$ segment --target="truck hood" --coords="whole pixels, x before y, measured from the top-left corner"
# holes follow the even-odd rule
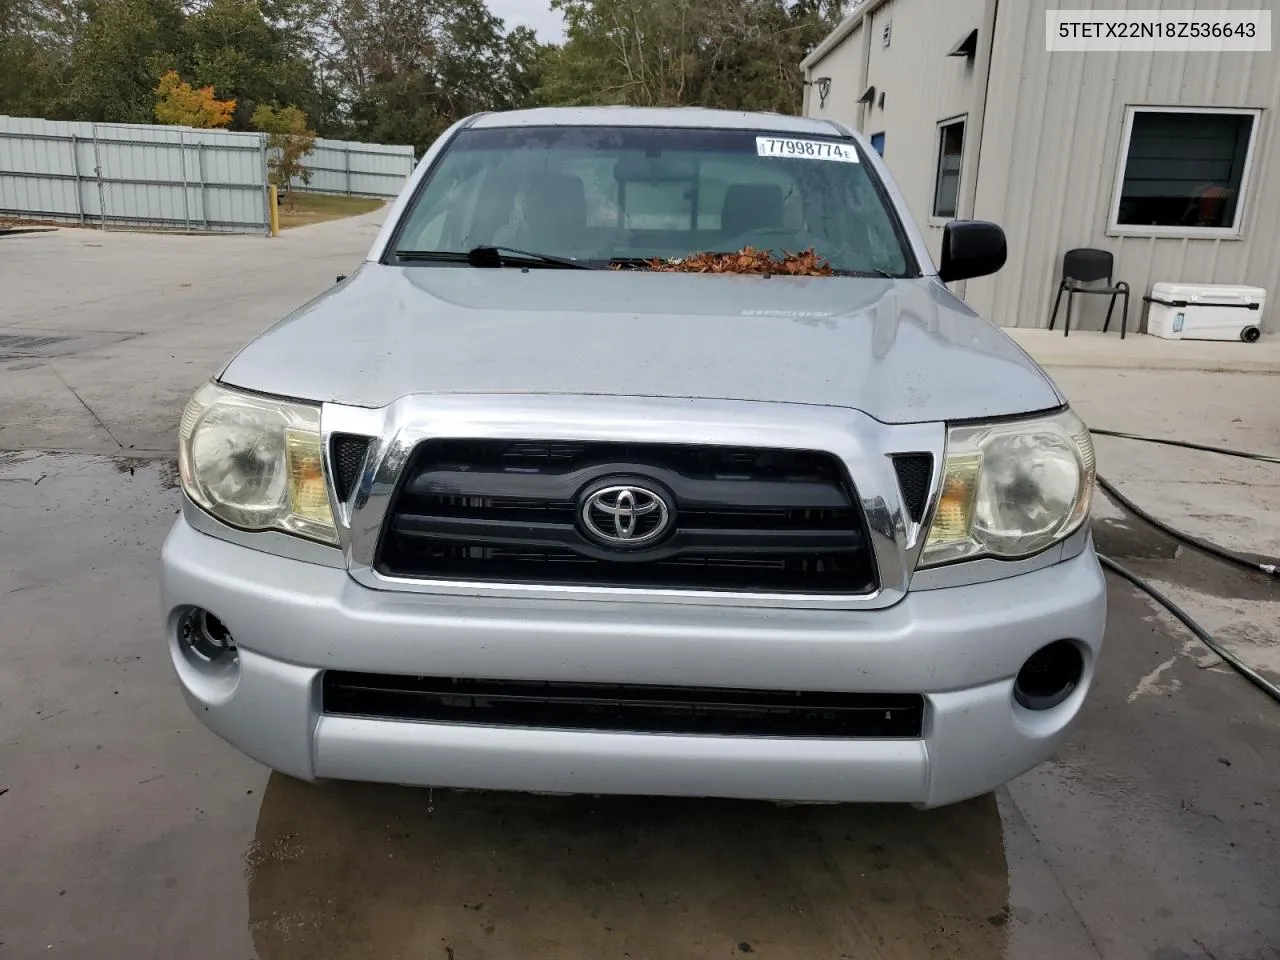
[[[300,399],[379,408],[405,395],[430,393],[603,395],[768,401],[853,408],[890,423],[982,418],[1048,409],[1063,402],[1052,382],[1017,345],[932,279],[802,278],[438,266],[388,266],[371,263],[264,332],[231,361],[219,378],[228,385]]]

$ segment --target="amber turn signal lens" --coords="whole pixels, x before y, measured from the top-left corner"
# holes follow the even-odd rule
[[[333,521],[323,469],[321,445],[319,435],[289,430],[287,434],[287,449],[290,505],[292,513],[298,517],[317,523],[331,525]]]
[[[927,542],[932,545],[964,541],[969,538],[980,463],[980,458],[976,457],[952,458],[947,462],[942,491],[934,516]]]

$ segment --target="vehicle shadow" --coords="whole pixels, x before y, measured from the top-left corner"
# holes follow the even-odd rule
[[[265,791],[254,840],[246,855],[251,934],[261,960],[408,958],[459,960],[534,958],[666,958],[747,955],[804,958],[915,958],[935,955],[992,958],[1004,954],[1008,890],[1001,822],[993,794],[933,812],[893,806],[784,806],[748,802],[657,798],[563,797],[415,789],[351,783],[308,784],[273,773]]]

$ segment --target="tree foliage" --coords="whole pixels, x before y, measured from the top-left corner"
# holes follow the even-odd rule
[[[53,113],[77,119],[145,123],[153,120],[154,92],[160,75],[178,65],[174,52],[178,47],[183,14],[178,0],[87,0],[76,21],[78,29],[70,42],[65,84],[60,91],[60,108]]]
[[[176,71],[170,70],[162,76],[156,90],[155,119],[162,124],[178,125],[200,128],[212,128],[225,127],[231,120],[236,104],[236,100],[220,100],[215,97],[213,85],[196,89],[181,79]]]
[[[0,0],[0,112],[15,115],[38,115],[45,106],[59,97],[61,87],[67,80],[65,65],[70,55],[70,38],[76,31],[79,14],[75,5],[57,0]]]
[[[0,0],[0,113],[84,120],[149,122],[155,117],[157,84],[171,70],[193,88],[211,87],[236,105],[228,126],[238,130],[254,129],[253,117],[261,105],[295,105],[321,135],[426,146],[442,131],[469,113],[544,104],[624,103],[650,105],[690,104],[796,112],[801,101],[800,59],[825,35],[841,12],[838,0],[546,0],[565,15],[567,37],[561,46],[545,46],[525,27],[510,29],[480,0]]]
[[[292,103],[317,116],[325,116],[325,111],[317,96],[313,66],[295,37],[295,30],[305,30],[305,24],[290,24],[259,0],[210,0],[186,18],[182,30],[186,60],[192,77],[200,84],[211,84],[224,96],[234,96],[237,102],[236,125],[242,129],[251,126],[254,111],[261,103]]]
[[[505,34],[502,21],[492,15],[482,0],[439,0],[426,6],[419,0],[337,0],[325,23],[332,45],[325,59],[326,74],[342,91],[352,127],[362,139],[386,142],[409,142],[422,149],[456,120],[478,111],[519,107],[531,102],[533,87],[529,69],[541,50],[531,31],[521,26]]]
[[[616,103],[649,106],[700,105],[710,107],[798,112],[802,91],[799,61],[828,33],[841,13],[841,3],[813,0],[549,0],[564,13],[568,41],[548,57],[540,93],[542,100],[577,104]]]
[[[155,118],[157,85],[170,70],[192,88],[213,87],[219,96],[235,102],[230,128],[251,130],[260,105],[295,104],[325,136],[428,145],[443,129],[470,113],[532,104],[543,48],[527,28],[506,29],[481,0],[0,0],[0,113],[67,119],[148,123]]]
[[[289,193],[293,181],[298,180],[305,184],[310,182],[312,173],[302,162],[315,148],[316,132],[309,128],[306,116],[299,108],[292,106],[277,109],[267,105],[259,105],[252,117],[252,123],[258,129],[268,134],[268,147],[270,151],[268,162],[270,181]]]

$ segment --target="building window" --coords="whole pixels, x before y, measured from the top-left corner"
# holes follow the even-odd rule
[[[938,151],[935,186],[932,214],[934,218],[945,219],[954,218],[957,213],[965,127],[965,117],[942,122],[938,127]]]
[[[870,140],[871,146],[880,156],[884,157],[885,133],[883,132],[871,134]]]
[[[1154,236],[1225,237],[1238,236],[1260,111],[1244,109],[1216,109],[1150,108],[1130,108],[1126,115],[1119,170],[1109,225],[1111,233]]]

